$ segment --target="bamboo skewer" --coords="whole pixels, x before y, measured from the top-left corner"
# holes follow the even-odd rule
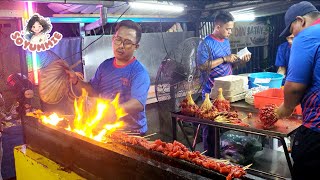
[[[224,160],[220,159],[222,160],[219,159],[215,161],[218,162],[229,164],[231,162],[228,160]]]
[[[248,117],[248,116],[245,117],[240,120],[243,121],[249,118]]]
[[[202,155],[208,151],[206,150],[200,153]]]
[[[229,163],[230,163],[230,161],[226,159],[220,159],[208,158],[215,161],[216,162]]]
[[[143,137],[134,135],[130,135],[129,137],[140,138],[145,138]]]
[[[138,138],[142,138],[148,140],[150,140],[150,138],[146,138],[139,136],[128,136],[131,137]]]
[[[252,163],[248,165],[243,167],[244,171],[245,170],[249,168],[254,164]]]
[[[154,134],[150,134],[142,137],[144,137],[144,138],[152,136],[157,134],[158,133],[152,133]]]

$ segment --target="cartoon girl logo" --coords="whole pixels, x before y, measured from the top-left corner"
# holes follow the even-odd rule
[[[42,17],[41,19],[38,14],[34,14],[29,20],[25,29],[25,33],[24,38],[34,44],[38,44],[46,42],[49,36],[50,36],[49,33],[51,32],[52,26],[50,22],[49,18],[46,19]]]
[[[49,18],[45,18],[42,16],[36,13],[27,21],[27,24],[22,32],[16,31],[13,33],[11,33],[10,37],[14,42],[17,46],[21,46],[25,50],[34,51],[38,52],[45,51],[53,47],[62,39],[62,35],[58,32],[54,32],[51,38],[49,33],[50,33],[52,29],[52,25]]]

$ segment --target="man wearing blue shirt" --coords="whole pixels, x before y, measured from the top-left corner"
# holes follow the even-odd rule
[[[214,32],[211,34],[205,37],[204,41],[199,45],[197,53],[197,60],[200,67],[202,71],[202,81],[207,82],[203,85],[202,92],[202,96],[204,99],[205,93],[210,93],[214,85],[214,79],[220,77],[230,75],[232,74],[232,63],[239,59],[236,54],[231,54],[230,43],[228,39],[232,32],[234,25],[234,19],[232,15],[228,12],[224,11],[219,11],[216,15],[214,21]],[[214,129],[211,127],[203,126],[203,138],[204,150],[207,151],[205,155],[214,156]],[[240,60],[245,62],[250,61],[251,55],[247,54]],[[207,72],[210,72],[208,77],[206,76]]]
[[[276,111],[277,116],[280,118],[290,116],[296,106],[301,103],[303,114],[303,123],[297,130],[294,138],[291,156],[294,162],[292,179],[310,179],[313,177],[317,177],[320,165],[320,12],[309,2],[303,1],[293,5],[286,11],[285,20],[286,27],[280,36],[292,34],[294,35],[294,41],[291,50],[288,72],[284,88],[284,102]]]
[[[79,80],[73,72],[69,72],[70,80],[77,89],[85,88],[88,92],[89,96],[96,96],[101,95],[101,97],[108,99],[114,99],[117,93],[120,93],[120,100],[119,98],[120,106],[129,114],[121,119],[126,123],[127,129],[133,132],[137,132],[141,134],[145,134],[147,130],[147,122],[145,110],[146,102],[150,83],[150,79],[146,69],[133,55],[136,50],[139,46],[139,42],[141,38],[142,31],[140,26],[132,21],[128,20],[124,20],[117,24],[115,29],[116,31],[112,39],[112,44],[114,57],[106,60],[100,64],[93,78],[87,83]]]
[[[289,61],[290,55],[290,50],[292,45],[293,37],[294,37],[292,34],[287,37],[286,36],[287,42],[282,43],[278,48],[275,64],[278,68],[277,74],[278,73],[284,75],[286,78]],[[285,79],[284,77],[282,85],[283,84],[284,86]]]

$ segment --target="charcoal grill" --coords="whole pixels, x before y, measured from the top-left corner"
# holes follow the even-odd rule
[[[26,117],[23,123],[26,144],[28,148],[58,163],[66,168],[75,172],[81,176],[88,179],[145,179],[220,179],[225,179],[226,177],[219,173],[202,167],[186,161],[166,156],[158,152],[146,149],[142,147],[125,143],[114,142],[102,143],[55,126],[41,124],[36,118],[30,117]],[[244,179],[252,179],[245,176]]]

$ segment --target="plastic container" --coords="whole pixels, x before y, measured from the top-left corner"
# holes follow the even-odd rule
[[[271,88],[257,93],[253,95],[254,97],[254,104],[255,108],[261,108],[265,106],[266,105],[270,104],[274,104],[278,106],[284,101],[284,94],[282,89]]]
[[[280,106],[284,100],[284,94],[283,89],[271,88],[260,92],[253,95],[254,97],[254,104],[255,108],[261,108],[269,104],[274,104],[278,106]],[[300,105],[298,105],[295,109],[294,114],[302,115],[302,110]]]
[[[270,88],[279,88],[281,87],[284,76],[284,75],[276,73],[270,72],[260,72],[258,73],[253,73],[248,75],[248,81],[249,89],[253,87],[262,86],[266,86]]]

